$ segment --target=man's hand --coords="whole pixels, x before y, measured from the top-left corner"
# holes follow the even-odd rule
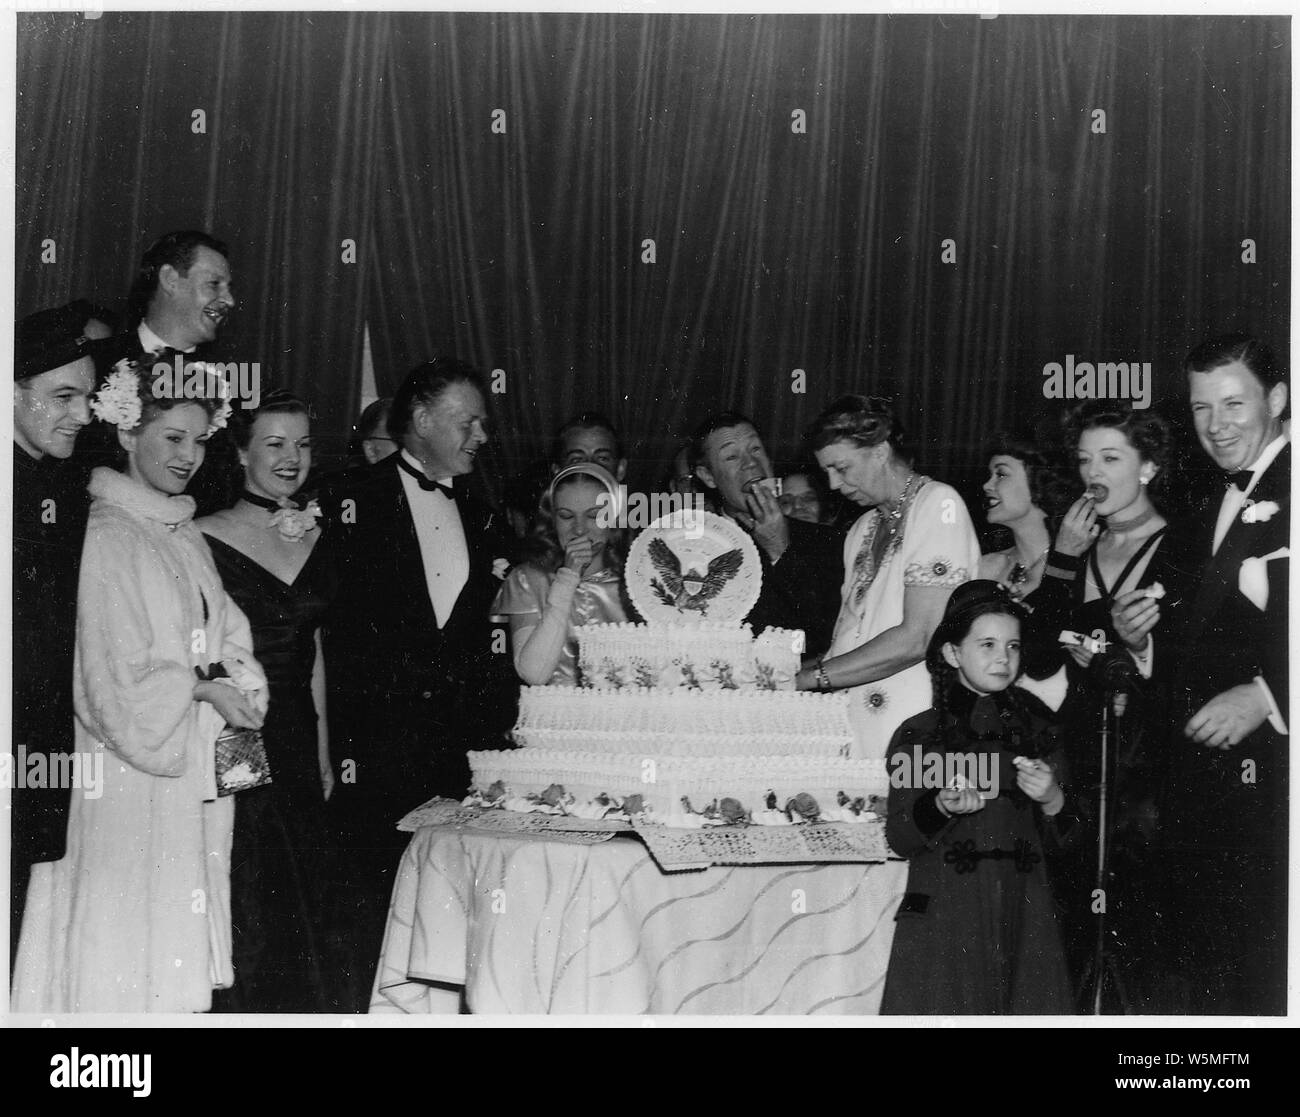
[[[1190,719],[1184,730],[1186,736],[1207,746],[1226,750],[1240,743],[1262,725],[1269,716],[1268,702],[1260,688],[1254,682],[1234,687],[1216,696],[1208,702]]]
[[[763,549],[772,563],[776,563],[788,548],[790,540],[789,524],[776,497],[763,485],[754,485],[745,496],[748,515],[741,514],[736,517]]]
[[[1111,609],[1112,622],[1121,641],[1128,650],[1135,654],[1144,654],[1147,647],[1150,633],[1161,618],[1158,602],[1149,597],[1145,590],[1132,590],[1118,595],[1114,600]]]

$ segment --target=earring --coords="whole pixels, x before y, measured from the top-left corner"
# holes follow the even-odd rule
[[[1143,476],[1144,477],[1140,477],[1140,482],[1142,486],[1148,485],[1151,479],[1151,478]]]

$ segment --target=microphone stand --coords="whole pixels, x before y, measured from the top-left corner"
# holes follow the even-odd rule
[[[1111,802],[1118,751],[1119,724],[1128,700],[1124,681],[1132,676],[1131,664],[1110,658],[1096,672],[1102,683],[1102,714],[1099,738],[1099,769],[1096,859],[1093,896],[1101,896],[1101,909],[1097,912],[1093,956],[1089,967],[1084,974],[1081,991],[1087,991],[1091,982],[1091,995],[1086,998],[1092,1016],[1103,1015],[1103,1000],[1108,984],[1117,996],[1120,1014],[1127,1013],[1129,1006],[1127,994],[1106,942],[1111,824]]]

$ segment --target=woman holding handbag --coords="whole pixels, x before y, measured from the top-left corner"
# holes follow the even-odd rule
[[[232,984],[229,896],[233,800],[218,795],[217,740],[227,729],[258,729],[266,707],[265,679],[253,655],[248,621],[223,590],[212,557],[193,521],[194,501],[183,493],[204,460],[207,441],[230,415],[224,384],[214,368],[206,369],[204,392],[175,396],[170,365],[160,378],[148,367],[121,363],[91,405],[97,417],[117,427],[125,470],[95,469],[89,486],[92,502],[80,574],[74,682],[75,734],[84,779],[72,796],[66,857],[33,873],[23,924],[11,1006],[15,1012],[200,1012],[210,1009],[213,989]]]

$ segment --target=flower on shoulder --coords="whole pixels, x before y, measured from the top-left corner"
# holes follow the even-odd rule
[[[291,542],[297,542],[317,527],[317,521],[322,513],[317,501],[313,499],[301,510],[291,507],[283,507],[271,516],[270,525],[275,527],[281,536]]]
[[[879,688],[871,688],[864,696],[864,704],[869,712],[874,714],[879,713],[886,709],[889,703],[887,692]]]

